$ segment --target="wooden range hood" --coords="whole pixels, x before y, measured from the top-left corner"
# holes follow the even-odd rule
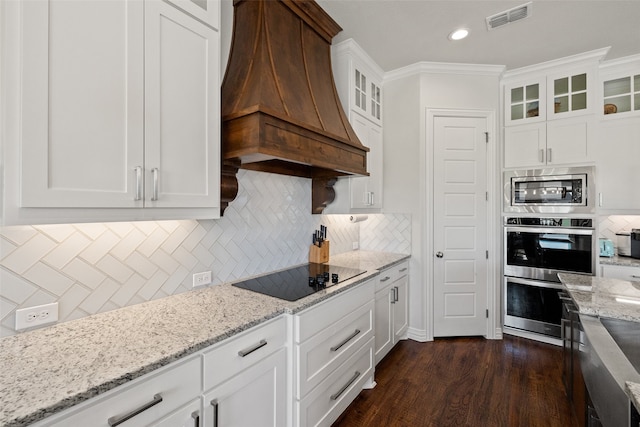
[[[233,34],[230,55],[222,87],[222,150],[223,166],[221,195],[222,211],[236,197],[238,189],[236,174],[239,168],[312,178],[312,213],[321,213],[326,205],[335,199],[333,185],[338,177],[348,175],[368,175],[366,156],[368,149],[360,143],[343,110],[336,90],[331,67],[331,40],[342,29],[314,0],[235,0]]]

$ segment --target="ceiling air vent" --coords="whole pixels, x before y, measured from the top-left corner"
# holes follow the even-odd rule
[[[486,18],[486,20],[488,31],[522,19],[529,17],[531,13],[532,2],[530,2],[525,4],[494,15]]]

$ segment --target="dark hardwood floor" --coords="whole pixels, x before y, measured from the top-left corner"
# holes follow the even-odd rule
[[[576,425],[562,382],[562,347],[506,335],[503,340],[489,340],[474,337],[437,339],[432,342],[401,341],[376,367],[376,387],[371,390],[363,390],[341,417],[334,423],[333,427],[388,427],[421,426],[444,427],[450,426],[509,427],[572,427]]]

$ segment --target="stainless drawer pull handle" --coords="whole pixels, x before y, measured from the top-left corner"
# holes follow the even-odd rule
[[[403,268],[399,270],[399,272],[403,272],[407,271],[408,268]]]
[[[153,176],[153,195],[152,193],[151,201],[157,201],[158,199],[159,187],[159,169],[154,167],[151,171]]]
[[[160,394],[155,394],[152,401],[147,403],[140,407],[124,415],[120,416],[115,416],[108,418],[107,423],[108,421],[109,426],[114,427],[119,425],[141,413],[154,406],[162,402],[164,400]]]
[[[394,303],[399,301],[399,289],[398,287],[394,287]]]
[[[219,406],[218,401],[214,399],[210,403],[213,408],[213,427],[218,427],[218,412]]]
[[[638,275],[633,275],[632,273],[631,277],[634,278],[639,278],[640,280],[640,276]]]
[[[195,427],[199,427],[200,425],[200,417],[198,411],[194,411],[191,415],[191,416],[194,420],[194,425]]]
[[[359,329],[356,329],[353,333],[342,342],[339,344],[330,348],[331,351],[334,352],[336,351],[346,344],[355,337],[361,332]]]
[[[138,201],[141,200],[142,196],[142,167],[138,166],[135,169],[136,181],[135,196],[134,201]]]
[[[385,278],[381,279],[380,278],[380,282],[385,282],[389,280],[390,280],[390,276],[386,276]]]
[[[238,355],[242,357],[244,357],[261,348],[267,345],[267,341],[263,339],[257,344],[252,347],[248,348],[247,349],[238,351]]]
[[[358,371],[356,371],[353,376],[339,391],[332,395],[330,397],[331,400],[337,400],[346,390],[351,384],[357,380],[357,378],[362,374]]]
[[[397,287],[393,287],[392,289],[391,287],[392,294],[392,298],[390,302],[394,305],[397,300],[396,291],[397,293]]]

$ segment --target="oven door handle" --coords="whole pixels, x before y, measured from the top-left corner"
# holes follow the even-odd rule
[[[524,226],[520,227],[509,227],[505,227],[506,232],[518,232],[531,233],[554,234],[563,234],[586,235],[594,235],[594,229],[590,228],[581,229],[579,228],[557,228],[553,227],[549,228],[541,227],[528,227]]]
[[[562,283],[558,282],[552,282],[537,280],[533,280],[521,278],[510,276],[504,276],[505,280],[506,281],[514,283],[534,286],[562,290],[566,289]]]

